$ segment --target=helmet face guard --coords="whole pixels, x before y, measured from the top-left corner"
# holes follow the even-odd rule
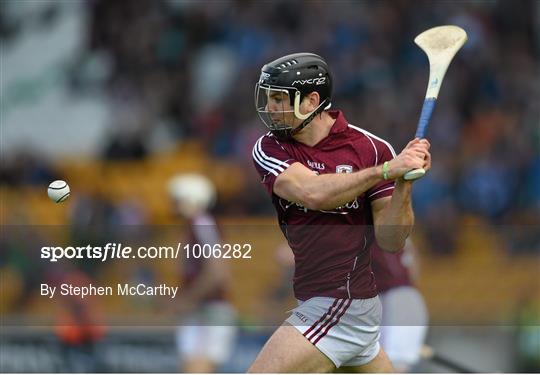
[[[269,129],[273,133],[281,138],[292,135],[301,130],[300,126],[305,122],[308,123],[312,120],[314,116],[322,111],[324,102],[319,105],[314,111],[303,115],[300,111],[301,95],[300,91],[293,87],[275,87],[258,83],[255,89],[255,102],[256,110],[261,120]],[[300,125],[295,127],[296,123]]]
[[[283,57],[265,65],[262,69],[259,81],[255,86],[255,91],[254,95],[256,111],[261,120],[277,138],[289,138],[300,131],[313,120],[315,116],[325,110],[330,108],[331,78],[329,74],[327,65],[321,57],[310,53],[300,53]],[[319,92],[321,103],[314,111],[304,114],[300,112],[302,98],[312,92]]]
[[[260,83],[257,83],[255,89],[255,105],[257,113],[260,119],[276,137],[283,139],[289,138],[304,128],[315,116],[331,106],[328,100],[324,100],[314,111],[303,115],[300,111],[301,93],[298,89],[291,87],[272,86]],[[300,125],[294,126],[298,123]]]

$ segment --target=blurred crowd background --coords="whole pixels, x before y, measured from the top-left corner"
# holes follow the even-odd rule
[[[424,265],[420,283],[435,321],[469,324],[491,321],[531,320],[531,306],[538,309],[540,286],[540,63],[540,3],[536,1],[366,1],[138,0],[2,0],[0,16],[1,69],[1,239],[0,268],[3,274],[1,313],[10,316],[37,311],[35,293],[37,282],[46,273],[29,244],[14,241],[13,228],[49,225],[71,225],[80,229],[94,227],[108,234],[115,227],[175,224],[165,187],[169,178],[177,172],[200,172],[215,182],[219,194],[215,214],[225,224],[241,217],[243,223],[265,227],[273,238],[264,243],[270,254],[279,240],[271,204],[252,166],[251,149],[256,139],[266,131],[254,112],[253,92],[262,64],[283,55],[305,50],[325,56],[332,70],[334,82],[333,107],[344,111],[348,121],[389,141],[398,152],[414,134],[428,78],[428,60],[412,39],[430,26],[456,24],[467,30],[469,40],[450,66],[428,134],[432,146],[433,168],[426,177],[415,183],[414,202],[418,228],[415,234]],[[55,206],[46,198],[46,187],[54,178],[68,181],[73,194],[66,204]],[[269,254],[259,264],[261,295],[278,273],[277,267],[268,267]],[[240,291],[234,300],[249,321],[257,310]],[[238,285],[241,290],[250,273],[238,267]],[[455,305],[456,294],[466,301],[467,309]],[[532,342],[539,342],[537,329]]]

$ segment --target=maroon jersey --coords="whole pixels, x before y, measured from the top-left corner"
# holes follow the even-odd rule
[[[393,148],[385,141],[360,128],[349,124],[340,111],[329,111],[330,115],[336,120],[328,136],[312,147],[291,140],[282,142],[269,133],[259,138],[253,149],[254,164],[261,176],[262,182],[271,195],[281,228],[295,256],[294,292],[297,299],[304,300],[318,296],[324,296],[338,298],[371,298],[377,294],[375,282],[370,263],[370,250],[374,241],[372,212],[370,204],[374,200],[391,195],[395,184],[391,181],[384,181],[376,185],[349,203],[331,210],[314,211],[281,198],[273,193],[273,186],[277,176],[292,164],[298,162],[317,173],[350,173],[378,165],[396,156]]]
[[[208,214],[202,214],[193,218],[189,222],[189,228],[188,237],[186,241],[191,247],[195,244],[199,244],[201,248],[206,244],[212,246],[220,243],[220,234],[214,218]],[[196,279],[200,276],[204,266],[208,260],[202,256],[196,258],[191,256],[185,260],[183,267],[184,289],[189,289]],[[223,287],[218,287],[207,296],[203,301],[212,301],[225,299],[225,291]]]
[[[382,250],[375,244],[372,250],[372,268],[375,278],[378,292],[381,293],[393,288],[401,286],[408,286],[412,284],[407,265],[407,254],[405,249],[396,253],[387,252]]]

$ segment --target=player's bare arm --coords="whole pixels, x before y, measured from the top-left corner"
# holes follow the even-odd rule
[[[317,210],[333,209],[351,201],[378,183],[383,180],[382,166],[367,168],[357,172],[348,174],[326,174],[318,175],[300,163],[295,163],[277,177],[274,186],[274,193],[284,199],[301,204],[308,209]],[[400,177],[411,169],[423,167],[429,169],[430,161],[428,140],[415,140],[410,142],[401,154],[390,162],[389,179],[394,179]]]
[[[314,172],[300,163],[294,163],[282,173],[277,178],[274,185],[274,193],[280,197],[289,201],[301,204],[305,207],[312,210],[325,210],[332,209],[347,204],[382,180],[382,172],[379,171],[380,167],[375,167],[369,168],[353,173],[347,173],[326,174],[318,175]]]
[[[430,143],[426,140],[415,139],[409,143],[403,151],[396,158],[389,162],[389,169],[388,174],[390,179],[397,178],[395,188],[392,197],[387,197],[376,200],[371,203],[375,228],[375,237],[380,247],[388,251],[397,251],[403,248],[405,242],[411,231],[414,224],[414,217],[411,194],[412,190],[412,182],[405,181],[401,176],[408,171],[411,164],[416,166],[412,168],[423,168],[427,171],[431,166],[431,157],[429,151]]]
[[[396,187],[392,197],[387,197],[376,200],[371,203],[373,215],[375,234],[376,241],[381,248],[387,251],[398,251],[403,248],[405,241],[411,232],[414,221],[414,214],[412,209],[410,193],[412,183],[408,182],[396,182]],[[398,189],[398,185],[404,186]]]

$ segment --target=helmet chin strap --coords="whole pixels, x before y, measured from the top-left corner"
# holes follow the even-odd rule
[[[329,109],[331,104],[329,98],[325,99],[315,110],[309,113],[305,114],[300,113],[299,106],[300,108],[300,92],[296,91],[294,101],[294,115],[301,120],[303,120],[301,124],[297,127],[293,129],[287,128],[271,130],[272,134],[278,138],[285,140],[290,139],[296,134],[306,127],[313,119],[317,115],[326,109]]]
[[[295,91],[294,108],[294,112],[295,116],[301,120],[303,120],[301,124],[297,127],[291,130],[290,133],[291,136],[295,135],[308,125],[313,119],[314,117],[320,113],[326,108],[329,103],[329,99],[325,99],[315,110],[309,113],[305,114],[301,114],[299,109],[300,105],[300,97],[301,95],[299,91]]]

